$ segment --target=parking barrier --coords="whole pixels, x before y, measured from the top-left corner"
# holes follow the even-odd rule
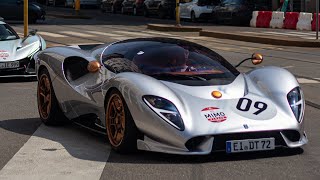
[[[273,28],[283,28],[284,21],[285,17],[284,16],[284,12],[275,11],[273,12],[272,13],[272,18],[270,22],[270,27]]]
[[[272,16],[272,11],[259,11],[256,22],[256,27],[264,28],[268,28],[270,27],[270,23]]]
[[[302,12],[299,14],[299,18],[297,24],[297,30],[309,30],[313,29],[311,27],[312,17],[312,13],[306,13]]]
[[[256,27],[256,23],[259,12],[260,11],[253,11],[252,13],[252,17],[250,21],[250,26],[252,27]]]
[[[316,13],[314,13],[313,16],[313,20],[311,24],[312,27],[312,31],[316,31]],[[318,17],[319,20],[319,25],[320,23],[320,13],[318,14],[319,18]]]
[[[299,13],[297,12],[287,12],[285,15],[284,26],[282,26],[286,29],[297,29],[297,25],[299,17]]]

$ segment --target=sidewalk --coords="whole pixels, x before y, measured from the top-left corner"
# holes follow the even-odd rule
[[[201,23],[181,22],[183,26],[179,29],[174,26],[175,22],[174,20],[150,18],[147,18],[135,16],[122,15],[118,14],[109,14],[109,16],[113,16],[120,21],[124,18],[127,19],[131,19],[133,24],[142,25],[147,25],[147,28],[150,29],[159,31],[194,32],[199,32],[199,36],[204,36],[217,38],[234,40],[266,44],[286,46],[309,47],[320,47],[320,40],[316,40],[315,31],[303,31],[283,29],[261,28],[230,26],[217,25],[209,22],[207,23]],[[82,9],[80,14],[76,15],[74,10],[70,8],[66,9],[67,8],[46,7],[47,15],[53,17],[71,19],[98,19],[103,21],[103,16],[106,16],[108,14],[102,14],[99,9]]]
[[[206,36],[225,39],[229,39],[242,41],[259,43],[277,45],[287,46],[310,47],[320,47],[320,40],[316,40],[316,32],[312,31],[303,31],[284,29],[260,28],[245,27],[225,26],[213,26],[211,27],[204,27],[202,31],[198,32],[200,36]]]

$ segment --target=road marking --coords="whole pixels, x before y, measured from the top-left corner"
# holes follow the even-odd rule
[[[97,37],[94,35],[87,34],[71,31],[58,31],[61,33],[70,35],[74,36],[83,37]]]
[[[133,37],[113,37],[111,38],[119,41],[126,40],[131,38]]]
[[[303,78],[297,78],[298,82],[302,84],[316,84],[320,83],[319,81],[309,79]]]
[[[125,34],[129,35],[140,36],[145,37],[149,37],[154,36],[149,34],[136,32],[121,31],[112,31],[115,33]]]
[[[169,36],[178,36],[180,35],[176,35],[167,33],[158,32],[154,31],[143,31],[141,32],[152,34],[158,35]]]
[[[40,31],[42,32],[38,32],[36,33],[44,36],[48,36],[58,38],[60,38],[69,37],[61,34],[57,34],[55,33]]]
[[[304,37],[308,35],[291,34],[287,33],[276,32],[273,32],[263,31],[263,33],[270,34],[282,35],[289,36]]]
[[[110,33],[101,32],[97,31],[85,31],[92,34],[93,34],[105,36],[116,37],[120,37],[124,35],[122,35]]]
[[[310,32],[300,32],[292,31],[287,33],[296,34],[307,35],[307,36],[311,35],[315,36],[316,35],[314,31],[314,33]]]
[[[287,69],[295,67],[293,66],[283,66],[285,67],[280,67],[286,69]]]
[[[111,149],[107,144],[101,140],[97,140],[97,137],[93,135],[89,135],[87,131],[74,126],[58,127],[48,127],[44,125],[41,125],[25,144],[3,168],[0,172],[0,180],[11,179],[53,179],[51,180],[60,179],[99,179],[102,173],[109,156]]]

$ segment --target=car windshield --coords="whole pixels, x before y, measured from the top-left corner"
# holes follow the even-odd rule
[[[185,41],[165,38],[158,38],[156,41],[153,37],[149,39],[146,39],[134,41],[130,41],[130,40],[117,43],[110,46],[103,52],[102,61],[106,68],[117,73],[122,72],[136,72],[144,74],[163,80],[181,80],[206,81],[219,78],[229,78],[234,79],[239,73],[235,68],[219,55],[209,49],[199,45]]]
[[[19,37],[16,33],[9,25],[5,24],[0,24],[0,41],[12,40],[16,39],[20,38]]]

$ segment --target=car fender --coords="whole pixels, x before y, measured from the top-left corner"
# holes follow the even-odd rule
[[[172,102],[176,107],[179,111],[182,116],[188,116],[188,113],[185,109],[184,105],[176,94],[167,86],[160,81],[156,79],[146,75],[132,72],[126,72],[118,74],[107,82],[102,86],[102,91],[105,96],[107,96],[110,89],[115,88],[119,90],[124,98],[131,114],[133,118],[138,129],[144,133],[154,138],[162,138],[157,135],[169,132],[166,134],[175,134],[177,138],[172,138],[172,140],[175,139],[176,143],[183,142],[186,140],[177,139],[185,137],[177,134],[181,133],[186,133],[176,129],[172,126],[167,123],[163,120],[163,122],[154,112],[150,113],[151,109],[143,102],[142,96],[147,95],[152,95],[161,97],[166,99]],[[147,117],[145,116],[153,116],[153,118]],[[164,138],[162,141],[166,141]],[[181,146],[185,146],[182,143]]]
[[[272,66],[268,66],[266,67],[258,68],[254,70],[248,72],[247,75],[260,89],[272,99],[274,103],[276,103],[279,107],[283,109],[284,112],[288,112],[292,115],[291,110],[289,104],[288,105],[287,95],[290,91],[296,87],[299,87],[299,84],[293,74],[291,74],[288,70],[278,67]]]

